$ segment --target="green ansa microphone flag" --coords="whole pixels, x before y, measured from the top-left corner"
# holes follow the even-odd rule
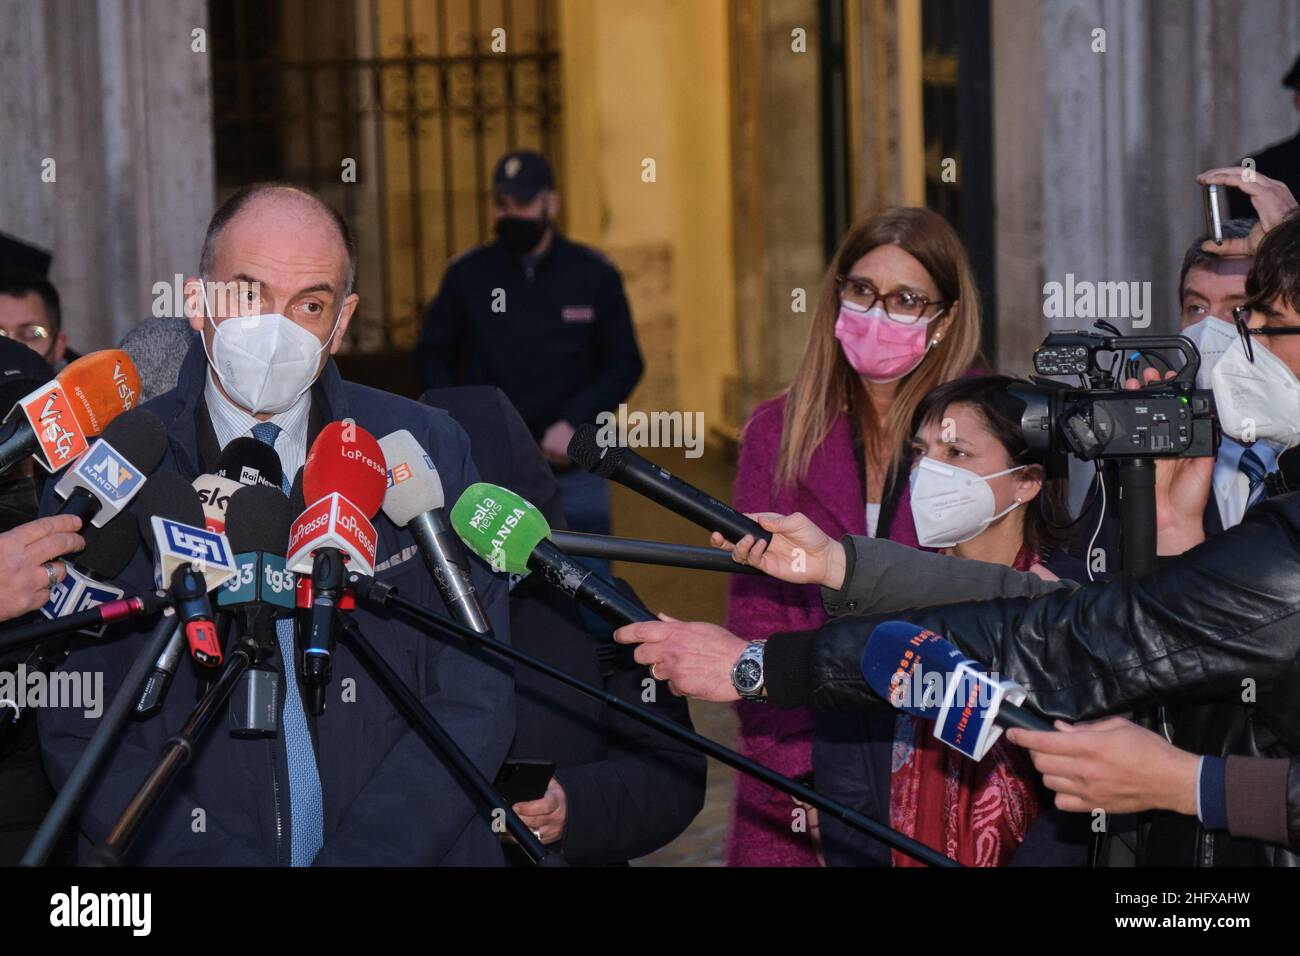
[[[521,496],[494,484],[480,482],[469,486],[462,494],[451,510],[451,525],[468,548],[492,566],[494,570],[524,575],[530,570],[528,562],[538,544],[550,538],[550,527],[540,511]]]
[[[550,585],[600,614],[615,625],[656,619],[640,603],[622,592],[611,582],[563,553],[549,540],[550,530],[545,518],[531,503],[507,489],[488,483],[476,483],[466,489],[451,510],[451,525],[468,548],[490,564],[495,571],[521,575],[534,570]]]

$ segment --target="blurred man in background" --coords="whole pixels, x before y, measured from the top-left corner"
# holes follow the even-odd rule
[[[415,357],[426,388],[487,384],[500,388],[520,413],[560,482],[566,520],[571,530],[601,534],[610,532],[609,493],[605,481],[573,466],[565,451],[576,428],[625,401],[641,376],[643,365],[620,275],[612,263],[599,252],[565,238],[558,229],[559,196],[550,164],[536,152],[516,151],[502,156],[493,174],[497,240],[468,251],[449,264],[439,292],[425,314]]]
[[[0,336],[22,343],[35,352],[56,371],[77,356],[68,354],[67,335],[63,332],[59,298],[56,288],[42,275],[20,267],[0,268]]]

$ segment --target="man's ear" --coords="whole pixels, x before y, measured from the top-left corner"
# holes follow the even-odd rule
[[[560,207],[560,199],[558,191],[552,189],[548,194],[546,202],[546,206],[548,218],[554,221],[558,215]]]
[[[205,317],[204,292],[202,282],[198,277],[190,276],[185,279],[183,286],[183,304],[185,315],[193,331],[200,332],[204,329]]]
[[[359,294],[351,293],[345,300],[339,323],[338,329],[334,336],[330,349],[331,356],[336,354],[347,331],[352,317],[359,302]]]

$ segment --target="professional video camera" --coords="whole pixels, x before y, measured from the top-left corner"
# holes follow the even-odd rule
[[[1121,460],[1166,457],[1208,457],[1217,454],[1219,434],[1212,391],[1194,387],[1201,359],[1192,341],[1182,336],[1133,336],[1081,331],[1051,332],[1034,353],[1035,375],[1031,386],[1012,386],[1008,392],[1025,404],[1021,425],[1029,449],[1049,454],[1069,452],[1082,460]],[[1178,352],[1184,360],[1174,376],[1137,390],[1124,390],[1123,378],[1140,377],[1138,365],[1141,358],[1167,370],[1173,368],[1161,353]],[[1073,387],[1041,376],[1079,375],[1082,387]],[[1099,357],[1106,353],[1114,355],[1103,364]]]
[[[1211,457],[1217,454],[1220,434],[1212,391],[1194,387],[1201,360],[1194,343],[1182,336],[1125,336],[1107,322],[1096,323],[1101,332],[1065,331],[1050,333],[1035,352],[1033,384],[1010,386],[1008,395],[1022,404],[1021,427],[1029,449],[1063,460],[1067,452],[1082,460],[1096,463],[1105,513],[1105,465],[1118,475],[1122,571],[1140,574],[1154,567],[1156,547],[1155,460],[1159,458]],[[1175,375],[1134,390],[1123,389],[1125,379],[1142,379],[1142,360],[1164,372],[1176,369]],[[1078,375],[1078,388],[1043,377]],[[1184,357],[1181,366],[1172,366],[1167,358],[1172,351]]]

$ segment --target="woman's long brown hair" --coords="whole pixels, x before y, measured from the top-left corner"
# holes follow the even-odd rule
[[[889,448],[889,460],[882,462],[888,475],[898,466],[910,435],[911,420],[919,401],[934,387],[964,375],[979,355],[981,303],[967,255],[955,230],[939,215],[925,208],[898,207],[887,209],[852,229],[844,238],[823,279],[821,293],[801,362],[788,391],[775,485],[788,488],[806,474],[817,447],[825,440],[838,414],[847,413],[863,423],[867,448]],[[840,305],[835,275],[849,273],[854,263],[873,249],[884,244],[894,244],[917,259],[933,279],[943,300],[956,303],[942,320],[943,336],[917,367],[900,381],[899,392],[884,421],[878,421],[860,378],[848,362],[834,333]]]

